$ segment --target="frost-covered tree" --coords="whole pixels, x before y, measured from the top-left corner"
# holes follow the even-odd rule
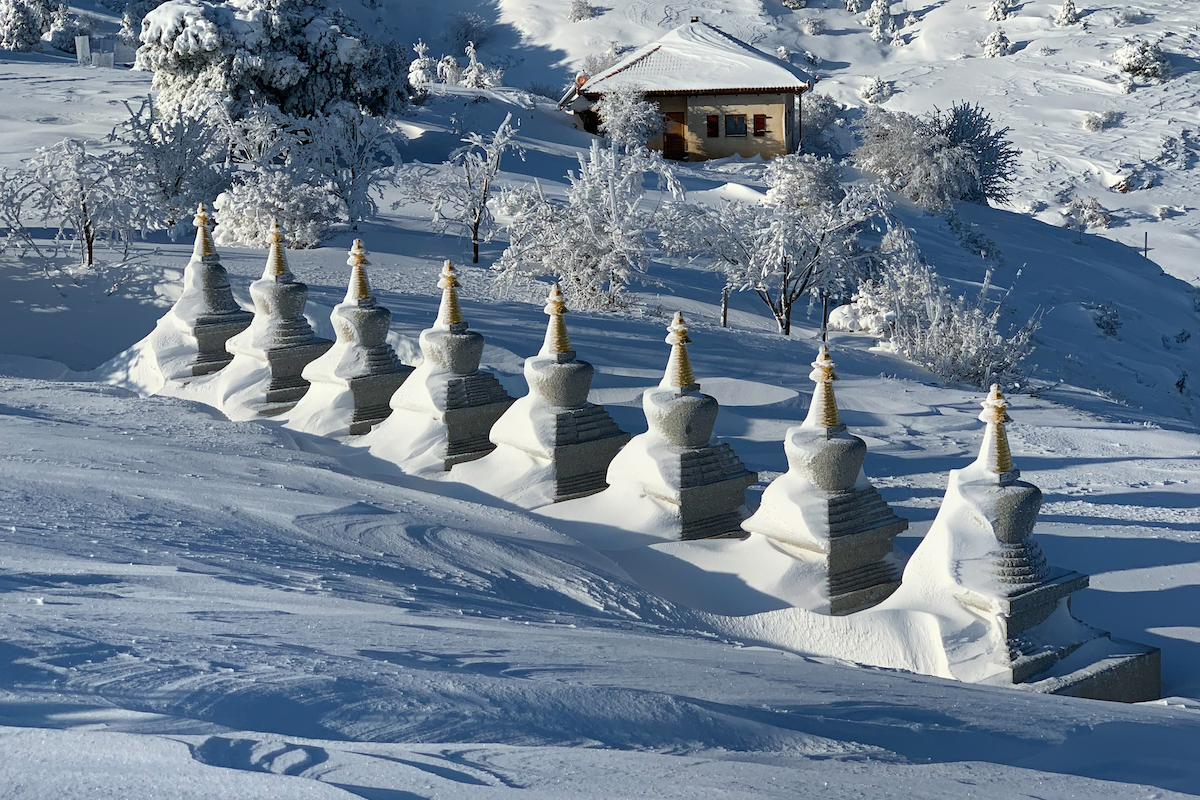
[[[449,85],[460,85],[462,81],[462,71],[456,59],[451,55],[444,55],[437,64],[437,74],[439,82]]]
[[[801,142],[804,149],[824,149],[827,145],[827,133],[842,112],[842,107],[830,97],[810,91],[806,93],[801,104]]]
[[[143,22],[136,67],[154,72],[154,85],[163,108],[207,106],[216,98],[237,118],[253,105],[271,104],[292,115],[307,116],[322,113],[333,103],[352,102],[376,113],[397,110],[408,97],[407,59],[399,43],[374,39],[352,19],[329,5],[327,0],[170,0],[147,14]]]
[[[645,175],[657,172],[661,186],[680,196],[681,192],[660,154],[641,149],[626,153],[593,142],[587,157],[579,156],[580,170],[569,174],[571,184],[566,204],[547,200],[540,191],[527,189],[509,193],[505,200],[506,211],[514,218],[508,229],[510,244],[494,267],[502,285],[534,277],[551,276],[560,284],[572,308],[606,310],[622,307],[627,301],[625,289],[634,278],[645,273],[653,250],[647,232],[658,226],[658,213],[643,207]]]
[[[468,42],[465,51],[468,60],[468,64],[461,74],[461,85],[470,88],[488,88],[500,85],[502,80],[501,73],[497,70],[486,67],[479,61],[477,51],[473,42]]]
[[[944,136],[949,147],[965,149],[972,164],[975,182],[961,198],[976,203],[983,203],[989,199],[1002,202],[1008,199],[1020,152],[1008,139],[1011,128],[997,128],[989,114],[980,105],[962,102],[953,104],[950,110],[945,112],[937,109],[923,117],[923,121],[930,131],[939,136]]]
[[[921,257],[907,230],[898,228],[898,233],[889,232],[883,243],[884,258],[880,277],[861,283],[855,301],[859,319],[872,321],[876,329],[871,332],[890,343],[892,347],[907,359],[930,370],[946,383],[960,382],[983,388],[993,383],[1009,386],[1024,382],[1023,363],[1034,347],[1033,336],[1040,324],[1036,316],[1006,335],[998,331],[1005,297],[994,303],[989,298],[991,276],[989,272],[975,301],[951,293],[941,282],[936,272]]]
[[[76,50],[75,38],[79,36],[89,36],[94,32],[96,25],[95,19],[89,16],[66,12],[55,16],[49,32],[49,42],[51,47],[59,51],[75,54]]]
[[[330,114],[303,121],[304,139],[293,159],[313,183],[322,182],[327,189],[341,204],[344,218],[356,228],[358,222],[372,217],[379,211],[375,197],[381,197],[386,187],[396,185],[401,158],[399,147],[404,141],[404,135],[396,123],[385,118],[373,117],[361,109],[345,106]]]
[[[41,33],[39,21],[34,9],[24,0],[0,0],[0,49],[18,52],[28,52],[41,50]]]
[[[568,20],[572,22],[577,22],[593,18],[597,14],[597,9],[586,0],[572,0],[568,12]]]
[[[464,145],[453,152],[445,164],[438,166],[415,165],[407,170],[403,179],[407,196],[392,207],[421,200],[430,204],[434,221],[443,231],[456,229],[472,240],[473,263],[478,263],[480,242],[489,240],[494,232],[494,216],[490,207],[503,157],[508,152],[524,153],[515,139],[516,131],[509,113],[493,133],[485,135],[473,131],[462,138]]]
[[[1093,197],[1081,198],[1076,196],[1067,206],[1062,213],[1065,219],[1064,226],[1082,233],[1089,229],[1107,229],[1112,221],[1112,216],[1099,202],[1097,198]]]
[[[280,169],[243,172],[229,189],[217,197],[214,203],[217,226],[214,236],[218,244],[237,244],[264,249],[269,243],[269,232],[273,221],[278,221],[287,247],[297,249],[317,247],[329,235],[342,216],[341,204],[325,187],[301,182],[290,170]]]
[[[875,76],[867,81],[860,89],[859,96],[868,103],[876,104],[885,102],[893,96],[893,88],[890,82],[886,81],[879,77]]]
[[[611,91],[603,93],[593,108],[600,118],[600,130],[612,145],[628,152],[638,148],[644,148],[647,142],[663,132],[665,123],[656,103],[645,99],[645,95],[640,89],[630,86],[622,86]]]
[[[192,213],[200,202],[208,203],[229,186],[231,175],[222,153],[229,141],[213,122],[211,110],[199,117],[183,114],[181,109],[163,116],[148,99],[137,107],[126,104],[130,117],[115,127],[109,139],[124,144],[121,167],[125,178],[134,182],[143,200],[151,209],[156,227],[165,227],[174,238],[185,233],[191,228]]]
[[[789,336],[794,305],[810,292],[819,291],[837,283],[853,265],[858,226],[884,209],[881,194],[875,189],[851,189],[838,200],[800,204],[791,201],[800,195],[799,187],[785,188],[782,184],[797,180],[797,169],[782,169],[768,176],[769,198],[762,204],[728,201],[715,210],[699,205],[677,204],[672,208],[672,218],[660,234],[665,250],[705,261],[724,275],[727,291],[752,291],[769,307],[781,333]]]
[[[414,87],[418,87],[433,83],[437,80],[437,63],[429,54],[429,48],[422,40],[412,46],[417,57],[409,64],[409,83]]]
[[[768,185],[767,200],[772,203],[800,208],[839,203],[846,193],[841,184],[841,167],[829,156],[820,157],[809,154],[789,154],[775,158],[768,162],[765,173],[765,179]]]
[[[618,42],[614,40],[609,42],[604,50],[597,53],[593,53],[586,56],[580,66],[580,72],[585,75],[591,77],[596,75],[619,62],[623,56]]]
[[[874,0],[865,17],[865,24],[872,28],[871,35],[872,39],[878,42],[890,41],[897,33],[893,17],[890,12],[890,0]]]
[[[986,20],[997,22],[1007,19],[1012,9],[1011,0],[992,0],[986,13]]]
[[[480,46],[484,44],[490,34],[492,26],[485,18],[474,12],[460,11],[450,16],[443,37],[452,52],[460,52],[464,51],[468,42],[473,42]]]
[[[1065,0],[1056,17],[1055,21],[1058,26],[1070,26],[1078,23],[1079,19],[1077,10],[1073,0]]]
[[[1149,79],[1165,79],[1170,71],[1169,64],[1159,44],[1145,39],[1141,39],[1126,44],[1114,54],[1114,60],[1121,71],[1133,77]]]
[[[845,8],[849,13],[856,14],[862,12],[862,0],[845,0]]]
[[[122,21],[118,36],[122,41],[131,46],[138,46],[142,25],[142,21],[148,13],[163,4],[167,0],[129,0],[124,5],[122,13]]]
[[[997,27],[993,32],[986,37],[980,43],[982,47],[984,57],[1001,57],[1011,54],[1014,50],[1014,46],[1001,27]]]

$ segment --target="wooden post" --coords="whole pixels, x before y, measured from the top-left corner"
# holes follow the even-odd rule
[[[723,329],[727,327],[728,310],[729,288],[727,284],[722,291],[721,316],[721,325]]]
[[[1149,252],[1148,243],[1148,231],[1144,233],[1144,252],[1143,254],[1145,258],[1148,258],[1148,250]]]
[[[823,292],[822,295],[823,310],[822,315],[821,340],[823,343],[827,341],[828,306],[828,295]]]

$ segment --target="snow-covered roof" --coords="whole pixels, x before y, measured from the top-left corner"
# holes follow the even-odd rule
[[[803,91],[811,86],[813,78],[803,71],[705,23],[691,22],[673,29],[657,41],[638,50],[613,66],[590,78],[580,89],[581,94],[599,93],[633,84],[647,93],[687,93],[711,91],[724,92],[747,90],[755,92],[772,91]]]

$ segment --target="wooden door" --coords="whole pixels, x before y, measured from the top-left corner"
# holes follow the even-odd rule
[[[663,154],[664,158],[676,160],[687,160],[686,137],[686,112],[669,112],[664,114],[666,121],[666,126],[663,137]]]

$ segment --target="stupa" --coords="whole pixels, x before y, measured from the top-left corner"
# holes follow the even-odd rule
[[[1160,653],[1158,649],[1115,638],[1072,617],[1070,596],[1088,586],[1088,575],[1051,566],[1032,534],[1043,497],[1038,487],[1019,479],[1020,473],[1013,465],[1005,424],[1011,421],[1000,387],[993,385],[979,418],[988,425],[977,460],[968,467],[950,472],[946,494],[936,519],[906,567],[902,586],[885,605],[940,610],[948,622],[942,623],[944,643],[956,678],[977,682],[1024,685],[1039,691],[1130,702],[1157,698],[1160,690]],[[957,605],[967,616],[992,628],[990,637],[969,637],[990,643],[989,650],[966,659],[954,655],[966,638],[955,633],[954,610],[946,605]]]
[[[400,363],[393,348],[386,342],[391,320],[391,312],[378,304],[371,290],[366,270],[369,265],[361,240],[356,239],[349,253],[350,279],[345,299],[332,310],[331,321],[336,333],[336,341],[330,349],[304,367],[302,377],[311,383],[311,387],[289,415],[288,426],[319,435],[361,435],[391,414],[390,398],[412,371],[412,367]]]
[[[167,316],[183,340],[183,347],[164,347],[156,350],[159,368],[165,379],[183,380],[217,371],[227,365],[234,357],[225,349],[226,342],[251,324],[253,314],[242,309],[233,296],[227,272],[221,264],[213,244],[210,219],[204,204],[200,204],[193,221],[196,231],[193,254],[184,271],[183,291]]]
[[[458,280],[452,264],[446,260],[438,284],[443,292],[437,318],[432,327],[422,331],[419,341],[424,360],[393,395],[391,401],[392,415],[363,438],[373,453],[415,472],[448,470],[456,464],[481,458],[495,448],[488,435],[494,423],[514,402],[493,374],[479,369],[485,339],[478,333],[468,330],[457,296]]]
[[[521,505],[533,507],[594,494],[607,488],[606,473],[613,458],[631,437],[621,430],[603,406],[591,404],[587,399],[594,373],[592,364],[578,360],[572,347],[563,316],[568,311],[558,284],[552,288],[543,311],[550,316],[543,345],[537,356],[526,359],[523,370],[530,392],[516,401],[493,426],[489,437],[497,449],[480,461],[455,469],[455,476]]]
[[[279,227],[276,221],[270,231],[270,248],[262,277],[250,285],[250,293],[255,305],[254,318],[249,328],[226,343],[229,352],[250,362],[246,366],[254,366],[254,362],[267,367],[266,385],[261,387],[262,396],[251,401],[260,415],[275,415],[291,409],[309,388],[309,382],[302,377],[304,367],[329,349],[334,342],[316,336],[304,315],[308,289],[306,284],[296,281],[287,263]]]
[[[786,431],[784,446],[789,468],[765,489],[759,509],[741,525],[745,530],[767,536],[782,549],[800,560],[822,563],[827,577],[828,612],[834,614],[848,613],[880,602],[899,586],[900,566],[893,553],[893,538],[908,527],[908,521],[896,516],[866,477],[862,467],[867,449],[864,440],[850,434],[840,417],[832,382],[837,379],[826,345],[822,345],[810,376],[816,386],[805,422]]]
[[[744,491],[756,482],[757,474],[746,469],[728,444],[719,442],[712,435],[719,408],[715,398],[702,393],[693,373],[687,349],[690,341],[682,313],[675,313],[666,341],[672,347],[662,382],[643,393],[643,407],[650,430],[632,439],[610,463],[607,479],[614,489],[634,482],[639,493],[665,504],[672,512],[674,535],[681,539],[745,536],[740,526],[744,516]]]

